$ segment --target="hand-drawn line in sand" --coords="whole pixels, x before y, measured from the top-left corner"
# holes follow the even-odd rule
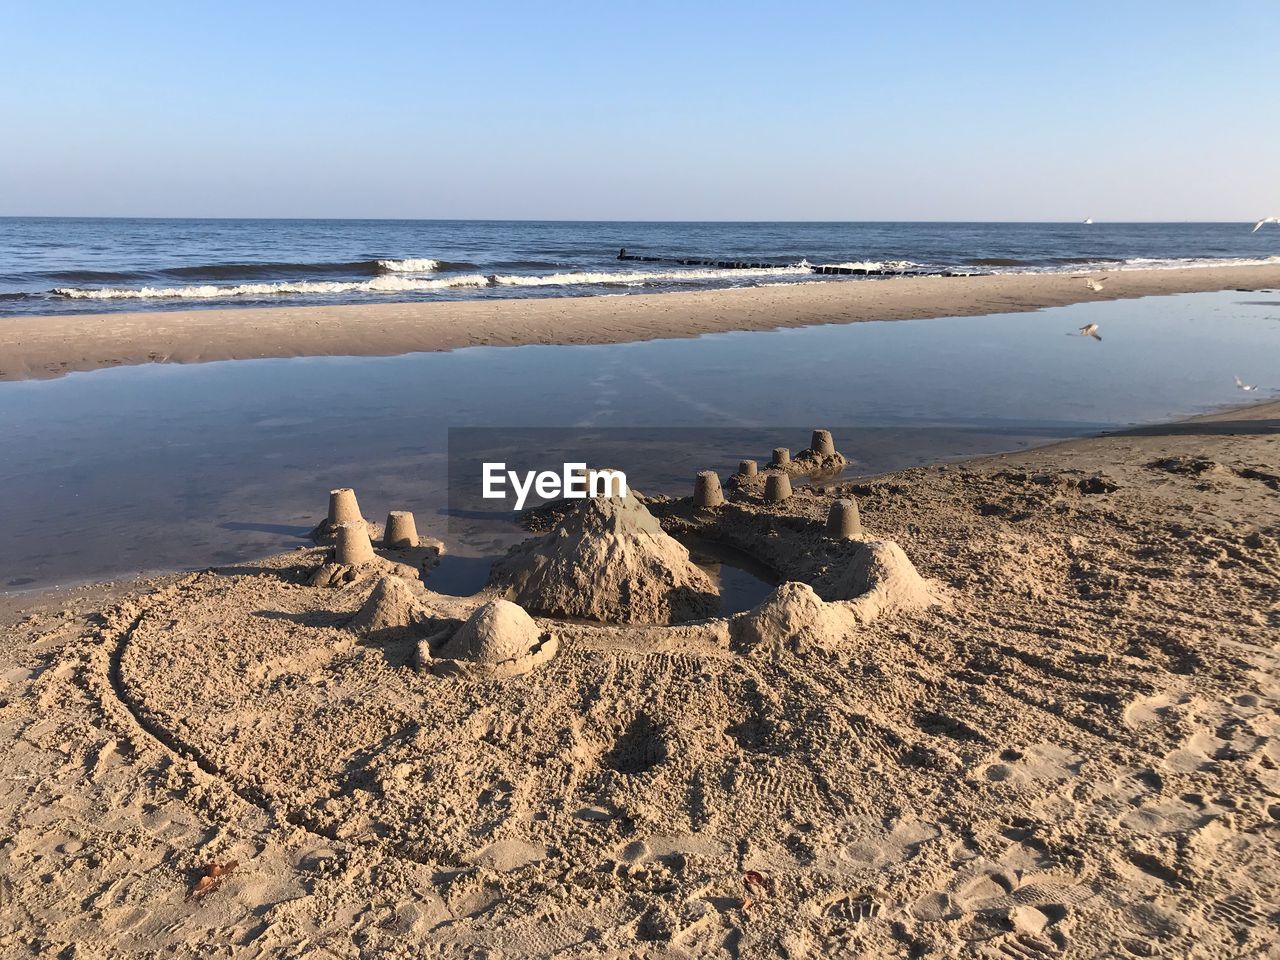
[[[443,864],[459,869],[471,869],[471,865],[450,858],[447,851],[432,851],[432,857],[416,856],[414,849],[387,842],[373,842],[361,837],[340,837],[333,829],[311,822],[298,811],[284,810],[279,799],[223,769],[204,751],[179,736],[154,717],[144,702],[134,695],[123,678],[122,663],[134,631],[164,602],[176,599],[207,582],[211,573],[192,574],[158,593],[125,602],[109,612],[104,623],[97,631],[101,643],[97,649],[105,652],[105,663],[94,664],[92,653],[85,672],[89,690],[105,717],[136,746],[139,738],[155,749],[193,763],[201,773],[244,803],[258,809],[266,816],[270,829],[296,828],[328,843],[342,845],[352,844],[369,850],[388,853],[428,865]],[[206,811],[213,819],[231,823],[230,818]]]
[[[113,623],[111,616],[97,632],[106,650],[105,677],[105,684],[90,691],[95,694],[104,714],[115,719],[123,734],[135,738],[139,733],[155,747],[194,763],[200,770],[246,803],[258,808],[277,826],[283,821],[330,841],[337,839],[311,829],[302,823],[295,823],[270,795],[238,782],[218,767],[203,751],[183,740],[162,724],[153,719],[145,705],[129,691],[122,674],[122,661],[133,633],[158,603],[180,595],[205,581],[209,574],[195,574],[152,596],[127,602],[114,610],[115,615],[124,618]],[[116,704],[131,722],[126,725],[111,704]]]

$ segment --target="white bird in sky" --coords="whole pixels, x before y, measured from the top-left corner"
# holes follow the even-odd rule
[[[1257,390],[1257,385],[1246,384],[1239,376],[1235,376],[1235,383],[1238,389],[1247,392]]]
[[[1097,323],[1089,323],[1079,328],[1079,335],[1091,337],[1101,342],[1101,337],[1098,333],[1098,327]]]
[[[1257,232],[1263,225],[1270,223],[1275,223],[1280,224],[1280,217],[1269,217],[1259,220],[1254,226],[1252,232]]]

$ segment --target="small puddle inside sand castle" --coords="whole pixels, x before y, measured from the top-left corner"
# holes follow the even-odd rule
[[[435,590],[465,594],[485,579],[488,564],[526,534],[495,535],[451,509],[447,492],[450,427],[493,423],[516,429],[651,430],[636,486],[646,494],[686,496],[698,469],[731,474],[741,456],[765,460],[775,446],[801,446],[812,426],[829,426],[853,461],[845,477],[1003,451],[1138,424],[1156,422],[1275,395],[1261,359],[1280,354],[1280,321],[1268,298],[1230,292],[1084,304],[1029,313],[886,323],[864,323],[601,346],[485,348],[385,358],[317,358],[115,368],[53,380],[0,383],[0,442],[8,548],[0,559],[0,591],[241,562],[301,545],[332,487],[357,486],[374,514],[390,508],[414,511],[421,529],[448,542],[449,557],[433,574]],[[756,589],[749,571],[731,562],[718,573],[725,594]],[[1102,341],[1075,333],[1085,323],[1098,323]],[[1242,394],[1233,378],[1261,387]]]

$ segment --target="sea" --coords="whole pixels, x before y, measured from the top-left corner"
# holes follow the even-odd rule
[[[609,295],[816,282],[868,282],[899,275],[1101,271],[1280,262],[1280,228],[1242,223],[672,222],[365,220],[0,218],[0,316],[237,306],[354,304],[382,302]]]

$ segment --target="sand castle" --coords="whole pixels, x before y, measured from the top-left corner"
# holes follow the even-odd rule
[[[810,445],[793,456],[788,447],[775,447],[765,465],[763,474],[756,460],[740,460],[737,472],[729,478],[728,485],[732,488],[756,489],[770,482],[769,477],[780,474],[790,477],[830,477],[842,471],[851,461],[836,449],[831,431],[826,429],[815,429],[811,434]],[[786,499],[785,488],[780,486],[777,481],[773,481],[775,494],[781,494],[781,499]]]
[[[668,534],[632,490],[627,496],[589,499],[567,515],[545,536],[517,546],[493,568],[490,584],[501,589],[505,597],[539,613],[611,623],[670,623],[710,616],[718,610],[718,593],[707,575],[690,560],[688,550]]]
[[[379,578],[369,596],[347,626],[361,636],[375,638],[384,637],[430,623],[432,618],[422,598],[420,589],[402,577],[384,575]]]
[[[463,619],[442,615],[440,603],[435,604],[420,584],[411,584],[395,576],[382,576],[347,627],[370,640],[415,639],[416,645],[414,664],[421,671],[443,675],[506,677],[521,674],[550,659],[558,649],[558,640],[551,632],[541,629],[523,608],[503,599],[490,599],[478,605]]]
[[[486,588],[471,598],[434,594],[419,576],[439,555],[442,545],[420,541],[412,513],[391,510],[377,551],[350,489],[333,491],[326,525],[335,545],[309,581],[316,586],[341,586],[376,581],[346,628],[374,642],[412,642],[418,670],[442,676],[503,678],[517,676],[549,661],[559,649],[561,632],[579,636],[584,629],[612,631],[613,641],[647,649],[672,643],[750,652],[779,644],[839,649],[855,641],[859,626],[889,612],[922,610],[939,602],[938,588],[922,579],[898,544],[865,538],[857,503],[847,496],[831,502],[824,518],[801,522],[790,515],[791,473],[776,466],[796,463],[780,447],[768,472],[758,474],[755,461],[743,460],[728,496],[715,471],[698,472],[690,499],[645,498],[636,492],[569,502],[547,532],[515,546],[493,566]],[[727,544],[778,570],[781,583],[757,608],[720,619],[718,588],[667,527],[679,533]],[[815,431],[812,446],[801,455],[808,462],[838,457],[828,431]],[[799,498],[808,510],[818,505],[811,495]]]
[[[423,541],[419,538],[413,514],[407,511],[390,511],[383,536],[382,530],[362,517],[354,491],[350,488],[339,488],[330,492],[328,516],[312,531],[312,537],[318,544],[332,543],[332,553],[311,578],[311,585],[337,587],[383,576],[392,576],[416,582],[423,571],[437,563],[444,550],[443,542],[437,540]],[[383,550],[392,556],[383,556],[374,551],[373,538],[379,536]]]
[[[787,464],[777,466],[792,474],[836,474],[847,465],[848,460],[836,450],[831,432],[825,429],[815,429],[812,433],[809,447],[801,451]]]

